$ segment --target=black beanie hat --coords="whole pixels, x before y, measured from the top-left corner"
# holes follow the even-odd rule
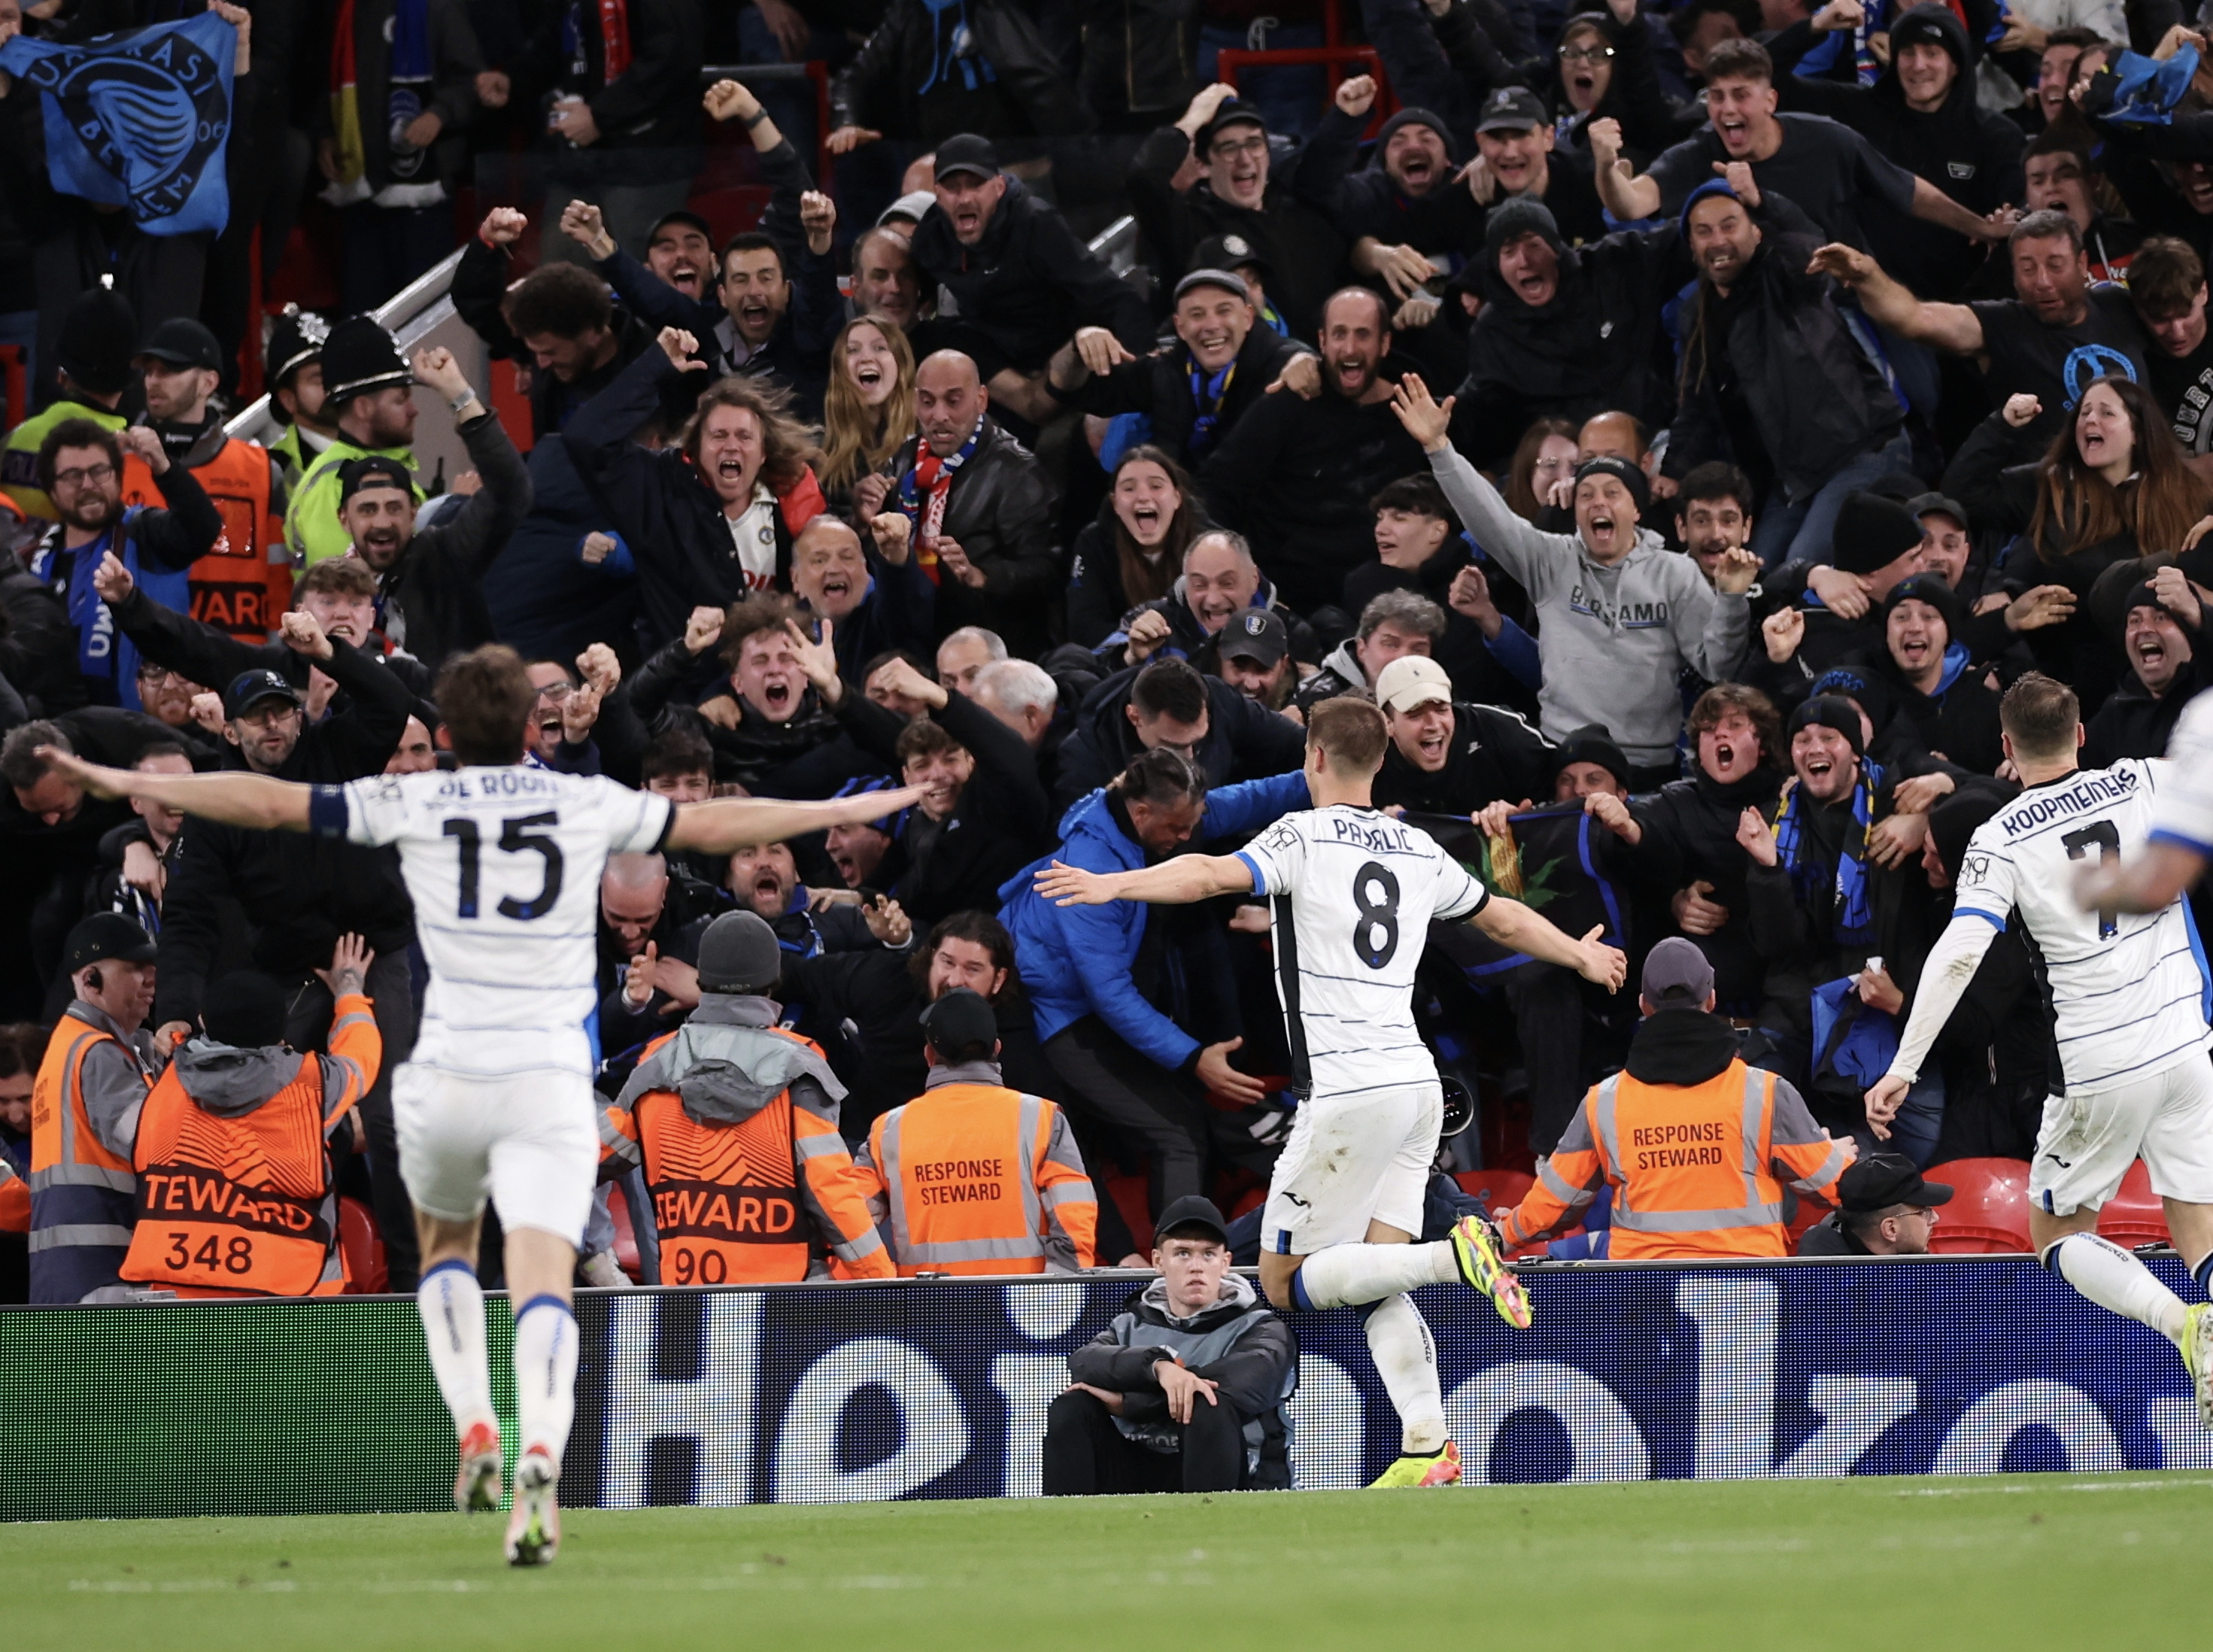
[[[1824,694],[1810,698],[1800,706],[1789,721],[1787,734],[1793,736],[1801,729],[1816,723],[1833,729],[1846,739],[1856,756],[1865,756],[1860,710],[1852,702],[1838,696]]]
[[[1510,241],[1533,232],[1545,240],[1558,253],[1566,249],[1554,215],[1541,200],[1519,196],[1505,199],[1490,210],[1484,225],[1484,243],[1486,254],[1494,264],[1499,251]]]
[[[1957,595],[1941,573],[1927,572],[1913,575],[1893,588],[1885,603],[1883,612],[1886,625],[1891,613],[1902,603],[1909,600],[1923,602],[1936,609],[1944,619],[1948,642],[1960,640],[1961,613]]]
[[[116,395],[130,387],[138,326],[130,303],[110,288],[97,285],[82,293],[65,312],[58,341],[57,364],[60,372],[79,387],[98,395]]]
[[[1887,726],[1892,708],[1890,691],[1883,679],[1874,671],[1856,663],[1831,668],[1815,680],[1809,687],[1809,698],[1833,697],[1844,698],[1856,704],[1866,715],[1870,728],[1879,730]]]
[[[1919,545],[1923,536],[1918,519],[1904,503],[1865,491],[1856,491],[1846,497],[1837,515],[1832,539],[1832,562],[1841,571],[1858,575],[1872,574],[1893,564]]]
[[[1642,467],[1634,462],[1613,454],[1599,454],[1583,461],[1575,472],[1574,479],[1577,485],[1587,477],[1603,474],[1616,477],[1630,491],[1640,520],[1649,508],[1649,482]]]
[[[1593,764],[1610,772],[1625,791],[1631,786],[1630,768],[1627,758],[1605,726],[1594,723],[1582,726],[1568,733],[1548,757],[1547,776],[1554,781],[1566,766],[1579,762]]]
[[[203,991],[200,1017],[210,1040],[240,1049],[262,1049],[282,1043],[288,1018],[286,993],[276,980],[259,972],[241,971],[217,978]]]
[[[1459,158],[1457,144],[1448,125],[1439,115],[1417,105],[1400,108],[1381,125],[1375,140],[1375,163],[1380,170],[1382,154],[1392,135],[1399,129],[1409,125],[1421,125],[1436,132],[1442,143],[1448,159],[1456,163]]]

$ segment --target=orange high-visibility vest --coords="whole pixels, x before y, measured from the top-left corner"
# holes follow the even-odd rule
[[[811,1236],[818,1227],[829,1244],[834,1277],[893,1277],[892,1265],[868,1212],[863,1188],[835,1124],[792,1103],[788,1088],[753,1115],[733,1125],[694,1119],[674,1090],[648,1091],[629,1109],[607,1107],[601,1119],[602,1145],[620,1157],[625,1143],[636,1143],[652,1201],[663,1284],[700,1285],[796,1282],[808,1277]],[[785,1028],[759,1028],[795,1041],[821,1057],[820,1046]],[[670,1033],[646,1046],[646,1059],[676,1036]]]
[[[258,644],[274,639],[291,599],[292,576],[290,552],[283,538],[283,522],[272,507],[270,455],[260,445],[233,437],[207,462],[194,467],[193,473],[222,515],[224,531],[212,551],[192,564],[188,573],[191,616],[243,642]]]
[[[115,1266],[131,1241],[136,1180],[132,1165],[101,1143],[83,1106],[81,1077],[86,1058],[102,1042],[121,1043],[113,1034],[65,1013],[49,1042],[34,1086],[30,1189],[32,1202],[30,1249],[34,1302],[75,1302],[94,1289],[115,1283]]]
[[[1614,1259],[1679,1259],[1707,1257],[1780,1257],[1789,1254],[1780,1165],[1797,1188],[1814,1192],[1830,1187],[1853,1158],[1851,1141],[1834,1141],[1804,1115],[1785,1131],[1776,1130],[1776,1076],[1734,1058],[1722,1072],[1698,1085],[1649,1084],[1621,1071],[1594,1085],[1521,1205],[1501,1222],[1510,1243],[1524,1243],[1549,1230],[1602,1181],[1614,1187],[1608,1255]]]
[[[0,1158],[0,1234],[27,1234],[29,1228],[31,1205],[28,1184],[16,1173],[12,1164],[4,1158]]]
[[[337,1295],[346,1283],[326,1132],[363,1097],[378,1072],[382,1048],[368,997],[356,992],[338,999],[328,1056],[302,1055],[290,1081],[247,1113],[227,1117],[203,1108],[186,1090],[174,1062],[155,1084],[142,1113],[134,1155],[139,1185],[138,1214],[121,1278],[168,1288],[185,1296]]]
[[[1080,1267],[1094,1265],[1097,1198],[1056,1105],[1048,1100],[987,1083],[945,1083],[879,1117],[871,1128],[865,1174],[874,1175],[875,1195],[887,1202],[899,1274],[910,1277],[924,1271],[982,1275],[1043,1272],[1046,1267],[1046,1237],[1057,1226],[1072,1241]]]

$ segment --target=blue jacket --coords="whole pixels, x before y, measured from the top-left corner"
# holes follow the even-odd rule
[[[1002,920],[1014,937],[1018,969],[1033,1010],[1038,1037],[1046,1041],[1087,1015],[1096,1015],[1121,1039],[1165,1069],[1178,1070],[1191,1062],[1202,1045],[1141,997],[1130,973],[1144,937],[1149,907],[1138,901],[1060,908],[1034,893],[1033,876],[1053,858],[1088,871],[1111,872],[1138,869],[1147,863],[1146,850],[1119,826],[1100,789],[1072,805],[1061,822],[1062,846],[1052,856],[1028,865],[1000,888]],[[1203,840],[1251,833],[1287,813],[1311,807],[1303,771],[1286,774],[1210,790],[1198,835]]]

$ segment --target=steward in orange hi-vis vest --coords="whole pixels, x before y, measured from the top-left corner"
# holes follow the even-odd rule
[[[1777,1075],[1746,1066],[1729,1023],[1700,1009],[1683,1005],[1649,1011],[1632,1039],[1625,1070],[1593,1087],[1521,1204],[1499,1217],[1508,1243],[1522,1245],[1558,1228],[1590,1203],[1600,1186],[1614,1188],[1608,1254],[1614,1260],[1788,1255],[1783,1181],[1801,1192],[1828,1194],[1855,1155],[1851,1140],[1835,1141],[1816,1124],[1797,1091]]]
[[[139,1122],[133,1161],[138,1178],[138,1216],[121,1277],[191,1297],[322,1295],[338,1294],[346,1283],[327,1137],[375,1081],[382,1054],[369,998],[352,991],[337,997],[328,1054],[298,1054],[277,1042],[243,1048],[208,1037],[181,1045],[148,1098]],[[212,983],[203,1013],[213,1029],[229,1030],[216,1017],[217,992],[239,977]]]
[[[603,1178],[642,1165],[661,1250],[661,1283],[683,1285],[791,1282],[807,1278],[817,1242],[828,1253],[831,1276],[841,1279],[892,1277],[893,1264],[867,1210],[864,1186],[838,1130],[838,1105],[847,1093],[814,1043],[776,1025],[776,1006],[764,997],[705,991],[684,1027],[653,1043],[601,1123]]]
[[[191,564],[187,577],[191,616],[241,642],[258,645],[275,639],[283,613],[291,606],[292,559],[283,530],[286,494],[280,468],[265,447],[225,435],[221,420],[210,412],[201,436],[172,460],[189,468],[223,518],[223,532],[211,551]],[[136,474],[125,465],[125,503],[161,506],[164,502],[148,468],[138,460]]]

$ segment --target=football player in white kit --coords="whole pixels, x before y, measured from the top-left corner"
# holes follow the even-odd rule
[[[1626,974],[1624,954],[1601,942],[1597,928],[1578,941],[1519,902],[1493,895],[1425,833],[1375,810],[1370,789],[1388,741],[1381,713],[1369,702],[1346,698],[1322,701],[1309,712],[1304,769],[1314,808],[1284,816],[1232,856],[1180,856],[1142,869],[1100,875],[1055,864],[1037,877],[1039,892],[1067,905],[1125,899],[1174,904],[1248,892],[1269,901],[1277,979],[1300,1100],[1291,1136],[1275,1167],[1263,1221],[1260,1280],[1276,1307],[1308,1310],[1364,1304],[1370,1354],[1403,1423],[1402,1455],[1375,1484],[1382,1486],[1447,1485],[1460,1478],[1459,1451],[1447,1434],[1434,1341],[1406,1292],[1424,1283],[1463,1282],[1486,1292],[1511,1324],[1529,1325],[1528,1301],[1481,1220],[1464,1217],[1447,1241],[1415,1245],[1442,1124],[1442,1094],[1434,1060],[1414,1027],[1411,994],[1431,919],[1467,919],[1499,943],[1617,990]]]
[[[2203,953],[2178,884],[2157,904],[2115,898],[2129,873],[2119,863],[2159,833],[2186,777],[2169,761],[2125,759],[2103,770],[2078,769],[2079,705],[2072,690],[2034,673],[2011,686],[2002,703],[2003,743],[2025,789],[1972,834],[1955,881],[1954,916],[1929,958],[1897,1057],[1865,1099],[1871,1126],[1882,1136],[1998,930],[2017,920],[2039,957],[2052,1009],[2064,1090],[2046,1100],[2029,1182],[2031,1239],[2042,1262],[2090,1300],[2157,1330],[2176,1344],[2191,1375],[2203,1423],[2213,1428],[2213,1314],[2174,1295],[2129,1251],[2095,1234],[2098,1212],[2140,1155],[2164,1204],[2172,1238],[2202,1289],[2213,1261],[2213,1063],[2208,1062],[2208,980]],[[2095,881],[2086,907],[2075,892],[2086,869]],[[2202,763],[2194,789],[2200,800],[2210,796]],[[2213,814],[2190,827],[2204,844]]]
[[[45,747],[48,765],[99,797],[133,796],[240,826],[308,832],[372,846],[396,844],[431,977],[413,1057],[394,1072],[393,1102],[403,1177],[416,1206],[424,1266],[418,1298],[434,1372],[461,1442],[455,1503],[464,1509],[497,1508],[504,1463],[491,1387],[482,1295],[475,1275],[479,1227],[487,1192],[497,1203],[505,1234],[506,1282],[515,1309],[514,1361],[521,1445],[505,1551],[516,1565],[550,1562],[558,1546],[558,1475],[572,1417],[577,1345],[570,1286],[597,1173],[599,1149],[586,1022],[595,1003],[597,897],[609,853],[693,850],[716,853],[871,818],[918,801],[918,789],[812,804],[743,798],[684,805],[605,779],[523,766],[524,736],[536,694],[517,654],[493,644],[448,660],[434,692],[461,767],[311,787],[246,772],[162,777],[99,767]]]

